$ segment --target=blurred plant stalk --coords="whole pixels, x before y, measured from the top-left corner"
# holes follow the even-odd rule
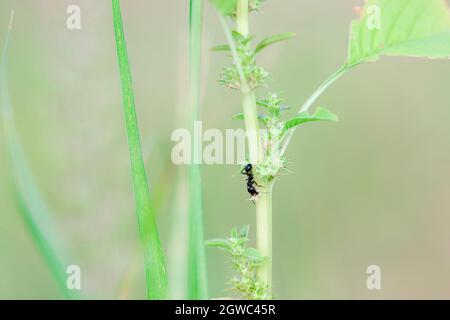
[[[258,181],[261,190],[258,201],[256,203],[257,247],[258,251],[264,256],[272,257],[272,198],[273,182],[263,182],[260,178]],[[248,85],[245,76],[241,76],[241,82],[242,104],[246,129],[248,136],[249,156],[250,163],[257,164],[263,159],[262,145],[260,140],[258,116],[255,93]],[[249,20],[249,0],[238,0],[236,12],[236,30],[245,37],[248,37],[250,33]],[[265,264],[258,267],[257,272],[258,278],[269,286],[270,290],[272,285],[272,262],[270,261]]]
[[[188,171],[188,197],[189,201],[188,228],[188,275],[187,279],[188,283],[187,294],[188,299],[196,300],[201,299],[207,299],[208,295],[208,286],[204,239],[203,206],[202,181],[201,168],[197,163],[202,156],[202,148],[201,143],[194,143],[193,149],[194,163],[189,166]],[[192,132],[194,132],[194,123],[200,119],[200,92],[202,52],[203,0],[190,0],[189,33],[189,95],[188,102],[189,114],[188,116]]]
[[[34,243],[48,267],[51,274],[55,280],[63,296],[68,299],[75,299],[79,298],[79,294],[75,291],[68,288],[67,281],[66,266],[67,268],[66,248],[46,203],[34,178],[15,126],[14,113],[9,94],[7,70],[8,62],[8,51],[14,17],[14,12],[12,9],[11,14],[0,63],[0,109],[4,130],[4,136],[11,165],[11,181],[15,203],[18,211],[21,215],[27,229]]]

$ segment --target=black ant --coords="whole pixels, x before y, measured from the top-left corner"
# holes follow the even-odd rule
[[[254,201],[258,199],[259,193],[256,189],[255,186],[259,186],[254,179],[253,171],[253,167],[252,164],[248,164],[241,170],[241,174],[243,174],[247,176],[247,190],[248,192],[251,196],[250,200]]]

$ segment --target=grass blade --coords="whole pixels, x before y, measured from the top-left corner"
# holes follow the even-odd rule
[[[150,299],[165,299],[167,296],[167,276],[165,266],[164,256],[160,241],[156,222],[154,209],[150,197],[149,189],[141,149],[139,131],[135,106],[131,74],[122,22],[122,18],[119,0],[112,0],[114,26],[119,68],[122,88],[123,103],[130,156],[137,215],[140,235],[144,251],[144,257],[147,291],[147,297]]]
[[[195,164],[191,164],[188,169],[189,191],[189,222],[188,267],[188,299],[207,299],[208,295],[207,270],[206,265],[204,236],[201,173],[200,165]],[[200,116],[200,87],[202,36],[202,26],[203,4],[203,0],[190,0],[189,37],[190,41],[189,76],[189,104],[191,120],[191,132],[193,132],[193,127],[194,121],[198,120]],[[194,158],[198,155],[202,156],[201,146],[194,142]]]
[[[14,116],[9,95],[7,79],[8,49],[12,26],[13,12],[12,10],[10,23],[6,37],[1,59],[0,68],[0,85],[1,111],[8,155],[11,161],[12,185],[15,201],[17,208],[25,223],[26,227],[44,260],[48,266],[62,294],[68,299],[72,299],[78,296],[66,287],[66,276],[61,239],[58,238],[57,229],[53,223],[46,205],[33,178],[31,171],[29,167],[14,124]]]

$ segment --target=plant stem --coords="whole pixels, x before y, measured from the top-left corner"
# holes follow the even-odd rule
[[[263,157],[261,145],[260,145],[258,116],[256,104],[256,100],[254,91],[250,89],[244,75],[241,81],[242,103],[249,149],[249,162],[256,165]],[[236,25],[237,31],[245,37],[249,36],[249,17],[248,0],[238,0],[236,14]]]
[[[256,109],[256,100],[254,91],[242,91],[242,103],[246,129],[248,143],[249,157],[249,162],[252,164],[257,164],[263,157],[262,148],[260,142],[258,117]]]
[[[188,265],[188,287],[187,298],[193,300],[204,299],[208,299],[208,288],[204,238],[202,193],[201,184],[201,168],[195,162],[188,167],[189,192],[189,231],[188,242],[189,242]],[[191,132],[194,132],[194,123],[200,119],[200,92],[201,70],[201,48],[203,5],[203,0],[190,0],[190,13],[189,26],[190,30],[189,45],[190,49],[189,76],[189,108],[191,128]],[[201,156],[201,145],[194,143],[193,149],[194,159]]]
[[[236,15],[236,25],[237,31],[241,34],[246,37],[249,35],[249,8],[248,10],[249,5],[248,0],[238,0],[237,4]]]
[[[272,191],[273,183],[262,184],[259,198],[256,203],[257,245],[258,251],[264,256],[272,257]],[[258,116],[256,104],[255,92],[249,88],[246,83],[241,83],[242,98],[243,110],[248,138],[249,150],[249,157],[250,163],[255,164],[262,160],[264,156],[260,140]],[[248,0],[238,0],[236,14],[236,25],[237,31],[245,37],[249,36],[249,17]],[[257,268],[257,277],[271,288],[272,282],[272,263],[271,261],[264,265]]]
[[[257,235],[257,248],[260,253],[265,256],[272,257],[272,196],[273,182],[270,182],[261,188],[259,199],[256,203],[256,213]],[[270,291],[272,284],[272,261],[269,262],[257,268],[258,279],[268,285]]]
[[[298,113],[305,112],[306,112],[319,97],[324,92],[336,81],[347,71],[351,68],[346,65],[344,65],[341,67],[335,72],[323,83],[320,86],[308,99],[303,105],[300,109]]]
[[[255,94],[250,88],[248,84],[237,52],[236,47],[227,23],[222,15],[218,15],[223,27],[227,40],[230,46],[234,61],[238,70],[241,82],[242,104],[247,135],[249,154],[249,163],[256,164],[262,160],[264,156],[259,134],[259,125]],[[256,177],[261,187],[260,197],[256,203],[257,237],[257,248],[262,255],[271,257],[272,249],[272,192],[273,182],[264,184]],[[249,36],[249,19],[248,0],[238,0],[236,14],[236,27],[238,32],[244,36]],[[272,280],[272,261],[258,268],[257,273],[259,278],[267,284],[270,289]]]
[[[341,67],[329,77],[326,81],[322,83],[319,87],[306,101],[302,106],[298,112],[298,113],[307,112],[309,109],[320,96],[333,84],[343,75],[352,68],[346,64]],[[281,153],[283,156],[292,138],[296,128],[292,128],[289,132],[282,147]]]

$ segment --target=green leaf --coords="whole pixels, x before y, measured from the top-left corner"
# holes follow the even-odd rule
[[[270,262],[271,260],[271,258],[267,256],[264,256],[260,259],[252,261],[252,265],[256,267],[259,267],[264,265]]]
[[[237,0],[211,0],[211,1],[221,13],[225,15],[229,15],[233,13],[235,11],[237,3]]]
[[[239,237],[246,238],[248,238],[250,227],[249,225],[245,225],[247,226],[242,227],[239,233]]]
[[[271,95],[265,98],[257,100],[256,103],[259,106],[266,109],[270,114],[273,117],[277,118],[281,116],[281,112],[282,112],[289,109],[291,107],[283,105],[282,106],[283,101],[282,99],[278,97],[279,96],[275,94],[271,94]]]
[[[123,104],[130,156],[132,174],[136,207],[136,211],[140,236],[144,252],[144,260],[147,289],[147,297],[150,299],[165,299],[167,296],[167,276],[165,266],[165,261],[162,247],[160,242],[158,230],[155,217],[155,213],[150,195],[144,163],[142,155],[135,104],[131,73],[126,45],[119,0],[112,0],[114,28],[122,90]]]
[[[237,31],[233,30],[231,33],[233,38],[237,44],[239,44],[243,46],[245,46],[250,43],[250,42],[253,38],[253,36],[247,36],[247,37],[243,35]]]
[[[238,232],[236,227],[232,228],[230,233],[230,237],[236,239],[238,238]]]
[[[188,246],[189,250],[188,255],[188,277],[187,298],[191,300],[208,299],[208,281],[204,240],[203,202],[202,181],[202,174],[200,165],[193,164],[188,167],[188,199],[189,203],[188,232]],[[190,0],[189,39],[189,101],[188,105],[190,111],[185,115],[188,117],[185,121],[193,124],[192,119],[200,119],[201,83],[202,48],[203,10],[203,0]],[[201,146],[197,144],[192,151],[194,155],[201,154]],[[190,130],[195,130],[192,126]]]
[[[329,121],[336,122],[338,121],[338,117],[330,111],[322,107],[318,107],[312,116],[307,112],[303,112],[296,115],[296,116],[285,123],[284,132],[288,130],[304,123],[318,121]]]
[[[291,32],[287,33],[284,33],[268,37],[263,40],[256,46],[255,53],[259,52],[265,48],[273,44],[286,40],[290,39],[296,36],[296,34]]]
[[[376,61],[381,55],[400,56],[407,56],[437,58],[450,58],[450,16],[448,7],[444,0],[368,0],[364,8],[361,20],[352,22],[348,63],[349,67],[363,62]]]
[[[249,259],[254,260],[258,260],[263,258],[263,257],[259,251],[256,248],[252,248],[250,247],[245,249],[245,254]]]
[[[226,51],[231,51],[231,49],[229,45],[218,45],[211,48],[211,51],[217,52]]]
[[[244,114],[243,113],[239,113],[232,116],[232,120],[245,120]],[[266,123],[267,121],[267,117],[263,114],[258,114],[258,118],[262,123]]]
[[[232,249],[230,244],[228,240],[226,239],[210,239],[212,240],[208,240],[204,243],[209,247],[221,249],[230,253],[232,252]]]
[[[245,249],[245,253],[246,257],[250,260],[253,266],[260,266],[270,261],[270,257],[264,256],[256,249],[250,247]]]

